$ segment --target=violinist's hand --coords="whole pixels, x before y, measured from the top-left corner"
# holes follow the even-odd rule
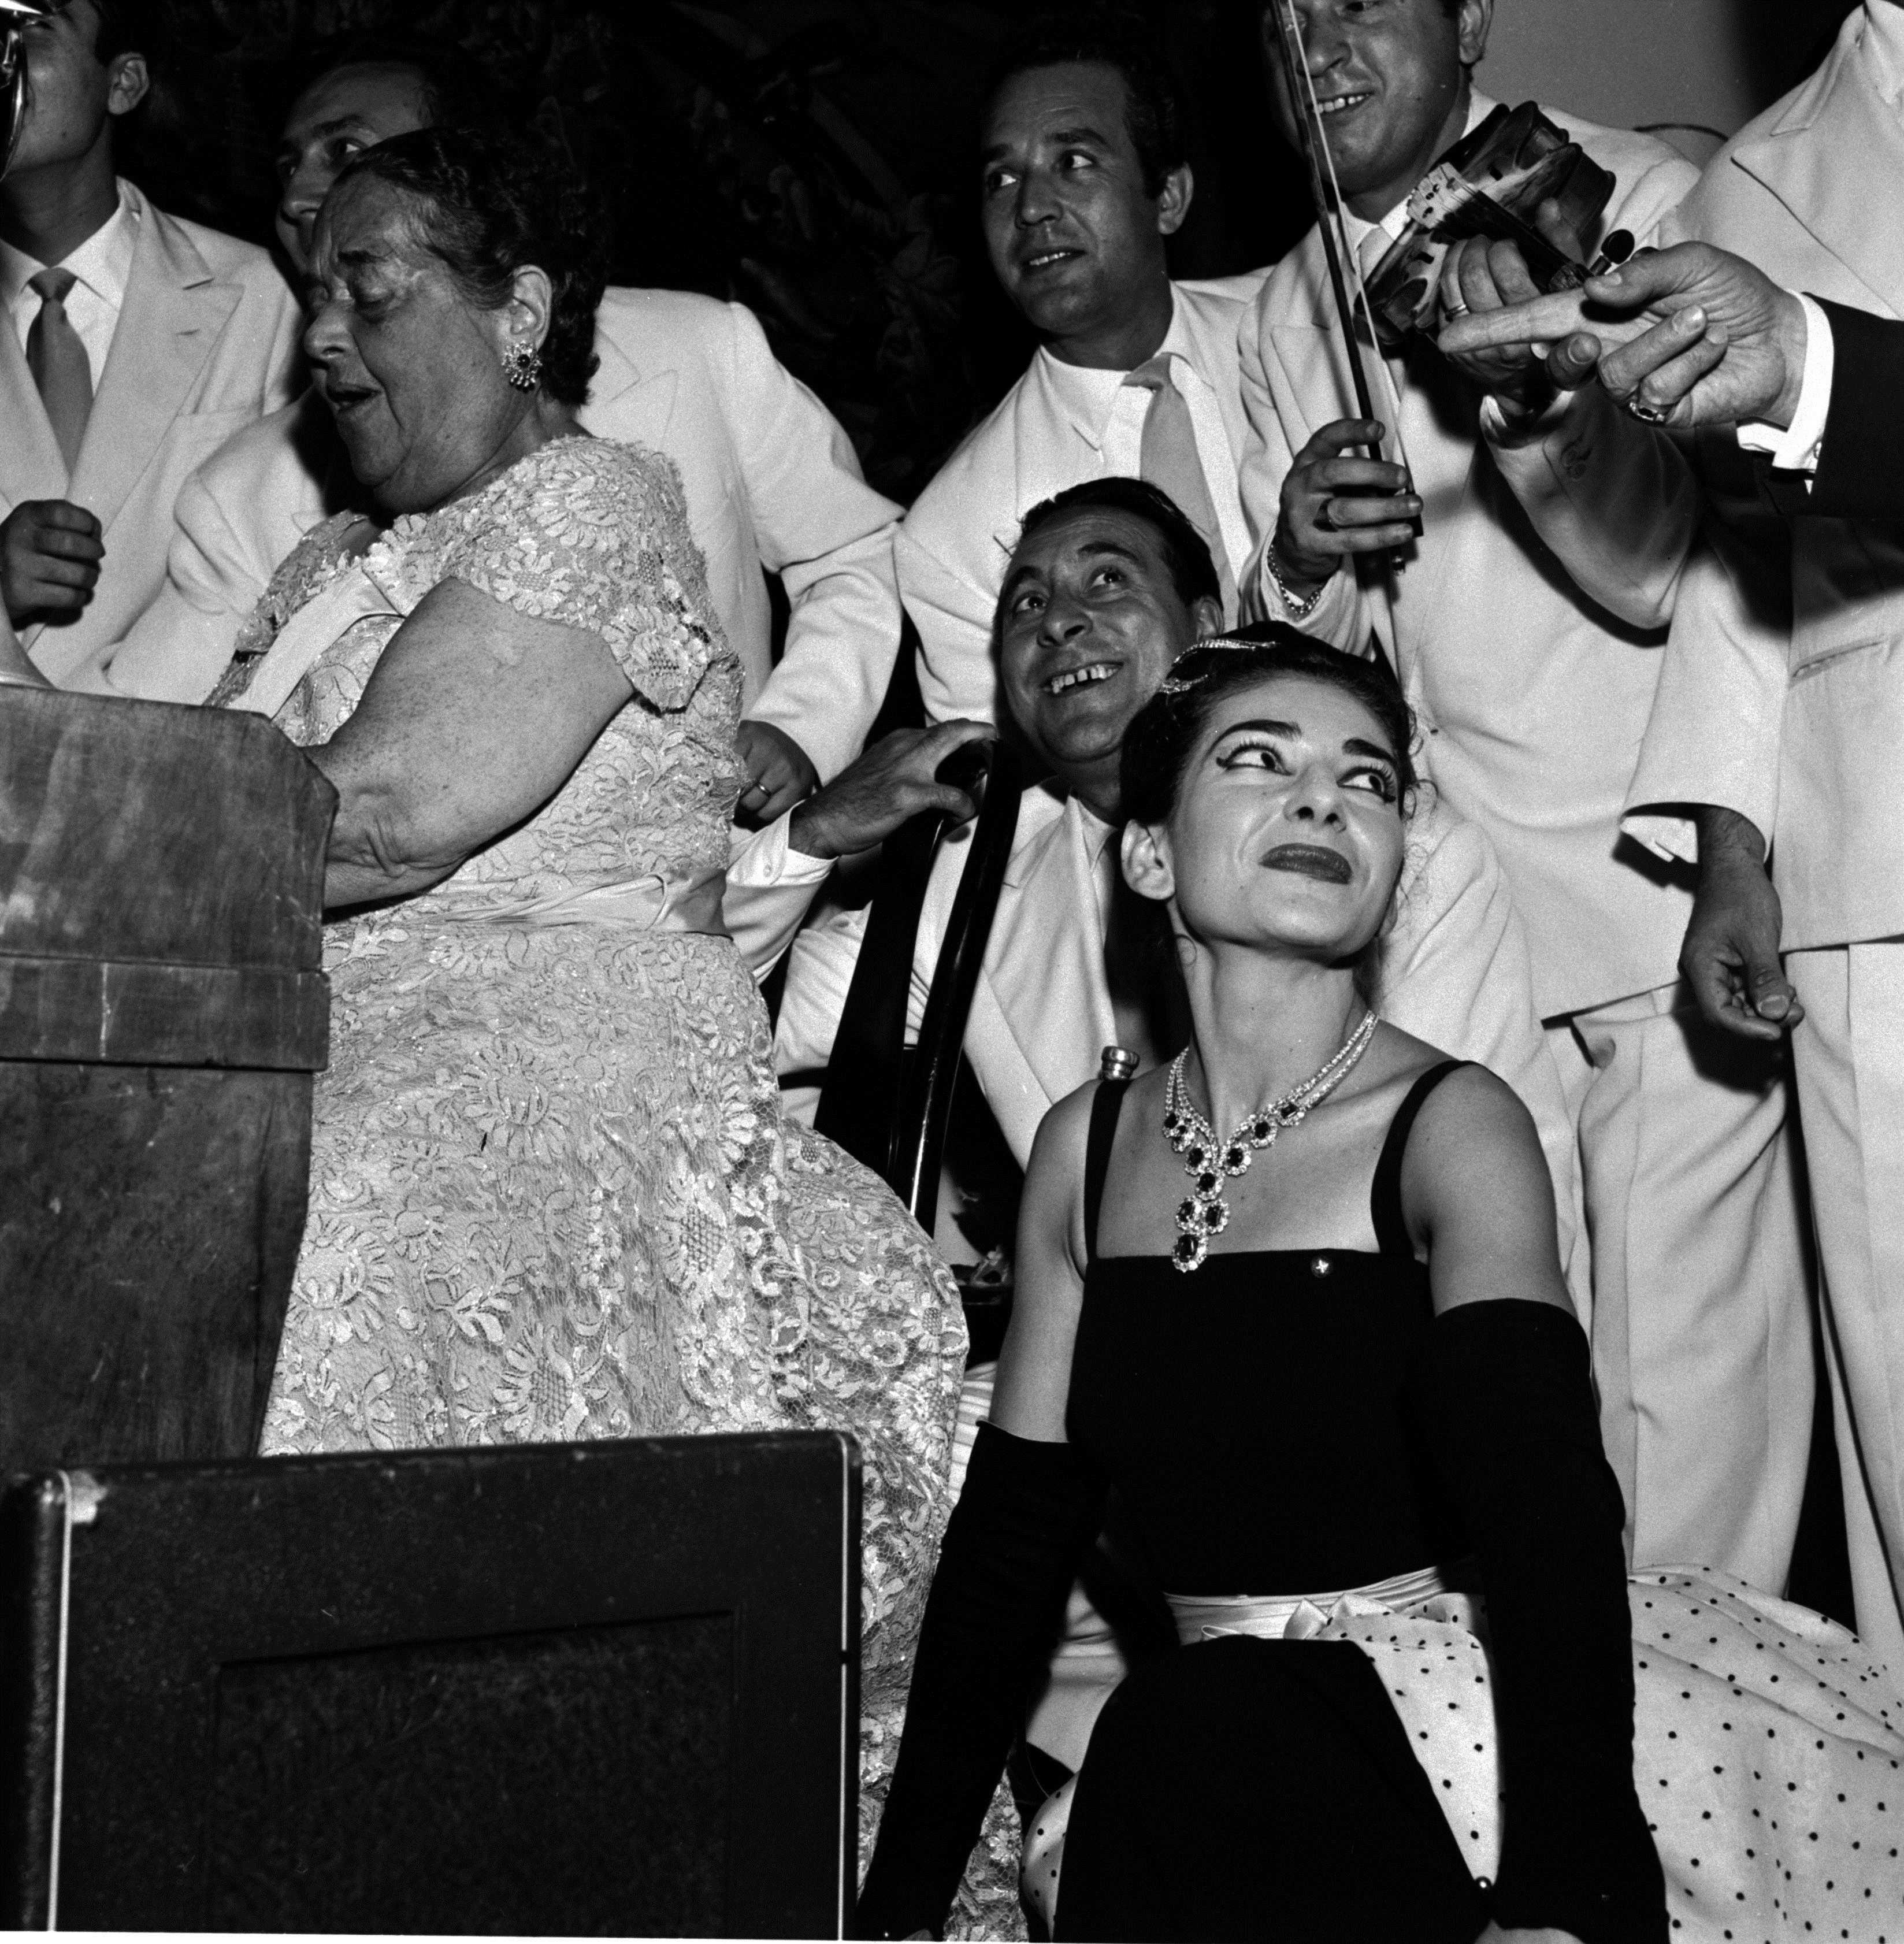
[[[1282,488],[1278,521],[1272,543],[1279,575],[1288,592],[1300,597],[1328,582],[1346,555],[1391,551],[1408,544],[1413,536],[1408,521],[1422,509],[1420,499],[1403,492],[1408,482],[1405,469],[1389,462],[1345,456],[1351,446],[1376,444],[1385,429],[1380,422],[1342,420],[1324,426],[1297,455]]]
[[[1529,416],[1544,408],[1558,391],[1573,389],[1592,376],[1601,346],[1591,334],[1579,331],[1566,336],[1558,345],[1530,340],[1488,346],[1471,351],[1447,350],[1451,363],[1512,411]],[[1485,316],[1532,302],[1542,294],[1517,243],[1473,237],[1454,245],[1444,259],[1438,294],[1442,316],[1453,324],[1466,316]],[[1536,211],[1536,226],[1547,241],[1570,260],[1579,261],[1578,245],[1555,201],[1549,198]]]

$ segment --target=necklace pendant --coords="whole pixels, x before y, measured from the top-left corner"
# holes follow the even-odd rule
[[[1170,1147],[1183,1158],[1192,1191],[1176,1210],[1179,1233],[1170,1258],[1179,1272],[1192,1272],[1207,1259],[1208,1239],[1226,1231],[1232,1212],[1223,1198],[1227,1180],[1238,1178],[1248,1170],[1253,1153],[1271,1146],[1280,1132],[1293,1129],[1334,1089],[1365,1050],[1378,1022],[1371,1010],[1336,1054],[1311,1079],[1277,1102],[1264,1105],[1251,1112],[1226,1140],[1189,1104],[1183,1076],[1189,1050],[1180,1054],[1167,1071],[1163,1130]]]
[[[1223,1233],[1229,1224],[1231,1213],[1227,1205],[1220,1199],[1203,1201],[1192,1198],[1180,1202],[1177,1213],[1177,1226],[1183,1235],[1192,1236],[1210,1236]]]

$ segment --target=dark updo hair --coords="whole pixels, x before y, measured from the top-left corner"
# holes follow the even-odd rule
[[[1009,80],[1037,69],[1077,63],[1103,64],[1117,71],[1124,84],[1126,128],[1140,164],[1145,193],[1154,201],[1162,193],[1167,177],[1189,160],[1185,97],[1160,39],[1143,16],[1124,8],[1100,6],[1049,9],[1035,14],[1010,38],[988,75],[984,99],[991,103]]]
[[[1161,689],[1133,718],[1123,740],[1120,775],[1121,805],[1126,819],[1151,826],[1164,823],[1175,808],[1189,759],[1219,703],[1233,694],[1276,676],[1297,676],[1330,684],[1361,704],[1377,722],[1396,764],[1402,814],[1407,815],[1417,780],[1412,759],[1413,716],[1387,663],[1348,654],[1280,622],[1260,622],[1193,644],[1177,660]]]
[[[1034,506],[1023,518],[1018,539],[1020,546],[1050,521],[1080,509],[1101,508],[1126,513],[1146,523],[1155,533],[1177,594],[1186,607],[1205,597],[1221,604],[1220,582],[1207,542],[1170,497],[1152,483],[1127,475],[1110,475],[1075,484]]]
[[[595,317],[605,282],[606,217],[594,193],[549,152],[512,136],[432,127],[398,136],[360,152],[338,173],[337,183],[364,176],[404,190],[415,204],[418,230],[426,246],[445,263],[467,300],[487,310],[497,309],[509,299],[515,272],[532,264],[547,273],[554,290],[548,330],[541,346],[541,392],[554,400],[576,407],[584,404],[598,361],[592,350]]]

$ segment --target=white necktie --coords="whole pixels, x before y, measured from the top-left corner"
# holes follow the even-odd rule
[[[1199,453],[1188,401],[1173,380],[1171,355],[1161,353],[1128,374],[1125,385],[1149,390],[1152,397],[1144,420],[1140,450],[1140,476],[1167,494],[1204,540],[1217,568],[1226,620],[1237,612],[1235,585]]]

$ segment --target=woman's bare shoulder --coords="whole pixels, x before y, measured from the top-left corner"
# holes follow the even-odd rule
[[[1081,1171],[1094,1103],[1101,1083],[1093,1079],[1056,1103],[1043,1117],[1035,1137],[1028,1170]]]

